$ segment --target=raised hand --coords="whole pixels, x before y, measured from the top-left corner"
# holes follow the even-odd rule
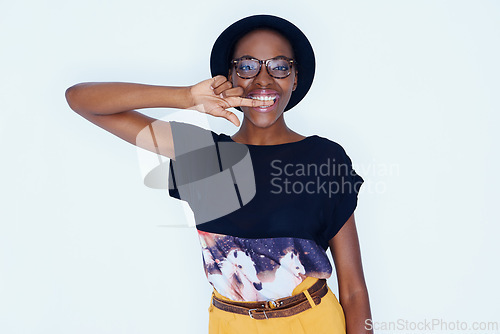
[[[227,119],[237,126],[240,124],[238,117],[233,113],[225,109],[232,107],[253,107],[269,105],[269,101],[264,101],[242,97],[244,91],[242,87],[233,87],[231,82],[228,81],[226,77],[219,75],[203,81],[190,87],[190,94],[193,106],[187,109],[192,109],[218,117],[223,117]]]

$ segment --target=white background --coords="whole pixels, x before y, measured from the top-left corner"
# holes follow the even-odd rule
[[[0,5],[0,127],[1,138],[0,333],[206,333],[211,288],[203,272],[199,242],[194,228],[165,226],[187,223],[180,204],[163,191],[144,186],[135,147],[102,130],[70,110],[63,95],[67,87],[83,81],[121,81],[165,85],[190,85],[210,77],[209,58],[212,44],[223,29],[244,16],[263,13],[279,15],[295,23],[309,37],[317,56],[317,73],[311,91],[299,105],[285,114],[289,127],[304,135],[319,134],[341,143],[365,181],[356,213],[364,267],[375,322],[405,320],[418,322],[435,318],[445,321],[500,321],[498,301],[500,297],[498,192],[500,160],[498,151],[500,52],[500,1],[302,1],[290,2],[194,1],[3,1]],[[223,119],[210,119],[210,125],[215,132],[235,133],[235,127]],[[147,110],[147,114],[160,118],[167,116],[175,110]],[[329,284],[336,291],[334,275]]]

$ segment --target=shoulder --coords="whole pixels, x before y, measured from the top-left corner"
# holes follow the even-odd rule
[[[346,155],[346,152],[342,145],[335,141],[328,138],[317,135],[310,136],[311,140],[310,141],[311,145],[315,146],[320,150],[325,152],[326,153],[331,154],[342,155]]]
[[[208,147],[214,146],[219,140],[220,135],[211,130],[192,124],[176,121],[169,121],[171,128],[174,145],[174,148],[176,155],[180,155],[184,154]]]

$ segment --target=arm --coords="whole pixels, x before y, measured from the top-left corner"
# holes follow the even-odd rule
[[[174,155],[172,134],[169,123],[154,119],[132,109],[159,107],[187,108],[188,93],[186,88],[154,86],[130,83],[81,83],[66,89],[66,98],[69,105],[75,112],[96,125],[132,144],[154,152],[156,148],[151,136],[150,127],[154,127],[155,138],[159,153],[172,159]]]
[[[355,223],[354,214],[352,214],[340,231],[329,241],[329,245],[336,268],[339,286],[339,300],[343,308],[346,320],[346,330],[347,334],[373,333],[373,331],[365,329],[365,323],[366,319],[371,319],[371,314],[368,293],[366,286],[362,267],[360,249]]]
[[[204,81],[192,86],[180,87],[157,86],[131,83],[81,83],[66,89],[66,98],[69,105],[75,112],[100,127],[132,144],[160,154],[170,158],[174,158],[173,138],[169,122],[161,121],[138,112],[132,109],[163,107],[168,108],[193,109],[210,114],[217,117],[224,117],[238,126],[239,121],[236,115],[225,109],[236,106],[255,106],[264,105],[265,101],[242,98],[243,90],[240,86],[233,88],[224,76],[218,76]]]

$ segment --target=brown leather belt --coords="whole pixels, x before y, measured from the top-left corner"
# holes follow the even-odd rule
[[[249,315],[251,318],[259,320],[265,319],[291,316],[304,311],[312,307],[305,291],[296,295],[275,300],[254,302],[241,302],[221,300],[214,295],[212,297],[212,304],[219,309],[225,311],[245,315]],[[307,291],[315,305],[321,304],[321,299],[328,291],[328,287],[325,279],[320,279],[312,286]]]

